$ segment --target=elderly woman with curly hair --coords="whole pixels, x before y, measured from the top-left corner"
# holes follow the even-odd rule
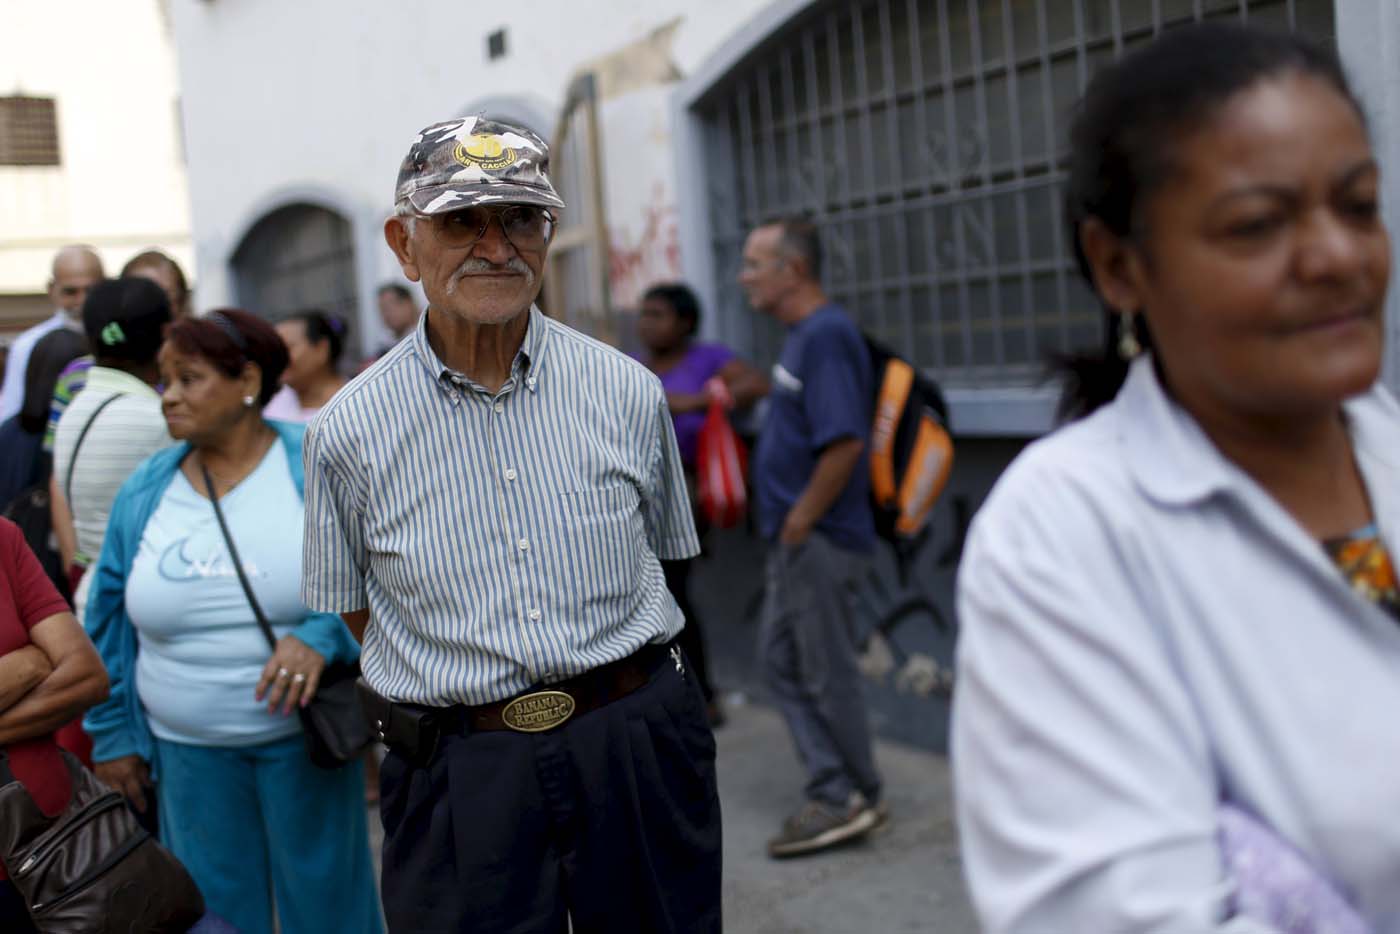
[[[88,601],[87,623],[112,679],[112,697],[86,717],[99,776],[141,807],[146,785],[156,783],[163,839],[194,875],[210,907],[246,934],[272,932],[274,909],[282,931],[379,934],[381,924],[372,876],[359,763],[328,771],[311,764],[294,707],[310,703],[326,664],[357,659],[359,648],[338,616],[311,613],[299,599],[302,526],[302,426],[264,421],[262,411],[287,363],[287,350],[272,327],[246,311],[226,310],[173,324],[159,355],[163,412],[176,446],[153,455],[128,479],[116,498]],[[247,578],[278,640],[271,652],[232,562],[210,495],[217,497]]]

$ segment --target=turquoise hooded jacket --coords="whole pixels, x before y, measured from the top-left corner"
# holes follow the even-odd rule
[[[82,722],[94,742],[93,761],[103,762],[134,754],[150,764],[153,778],[158,774],[154,742],[135,684],[138,638],[125,608],[126,581],[146,526],[192,446],[184,442],[151,455],[124,483],[114,500],[101,554],[93,572],[84,624],[107,669],[111,686],[109,698],[89,711]],[[339,616],[312,612],[291,633],[330,662],[352,662],[359,657],[359,646]],[[284,445],[297,492],[304,497],[304,476],[301,449],[305,426],[268,420]]]

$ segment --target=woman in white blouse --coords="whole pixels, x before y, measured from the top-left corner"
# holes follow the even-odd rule
[[[289,363],[282,376],[283,385],[262,411],[265,419],[307,424],[346,382],[338,368],[345,342],[346,326],[342,318],[313,309],[295,313],[276,324],[276,331],[288,348]]]
[[[981,920],[989,932],[1092,934],[1139,932],[1284,932],[1289,898],[1338,931],[1400,932],[1400,604],[1391,557],[1400,546],[1400,406],[1379,383],[1390,250],[1378,207],[1379,173],[1360,107],[1333,55],[1293,36],[1218,24],[1177,30],[1104,70],[1091,82],[1073,128],[1067,211],[1081,268],[1110,313],[1105,355],[1073,361],[1067,410],[1077,421],[1028,448],[1002,477],[975,521],[957,584],[961,637],[952,747],[966,872]],[[1246,858],[1229,831],[1240,816],[1270,843]],[[1306,891],[1281,866],[1311,872]],[[1281,900],[1254,899],[1273,884]]]

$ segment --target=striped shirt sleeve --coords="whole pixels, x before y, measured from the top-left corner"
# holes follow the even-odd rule
[[[681,560],[699,555],[699,547],[685,474],[665,394],[661,393],[653,412],[651,434],[653,438],[652,468],[648,494],[643,504],[649,543],[659,560]]]
[[[303,554],[302,600],[310,609],[321,612],[344,613],[364,609],[369,605],[365,584],[367,558],[363,530],[364,501],[352,479],[353,475],[334,425],[319,417],[308,427],[303,446],[305,481],[305,530]]]
[[[85,359],[90,362],[88,366],[78,367],[71,364],[61,372],[56,383],[42,445],[43,452],[51,454],[55,452],[56,428],[62,416],[75,397],[85,387],[92,357],[78,359],[75,363],[81,363]]]

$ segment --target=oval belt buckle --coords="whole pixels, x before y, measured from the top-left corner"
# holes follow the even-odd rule
[[[517,698],[503,708],[501,715],[506,726],[515,731],[529,733],[548,731],[571,718],[577,703],[571,695],[558,691],[540,691]]]

